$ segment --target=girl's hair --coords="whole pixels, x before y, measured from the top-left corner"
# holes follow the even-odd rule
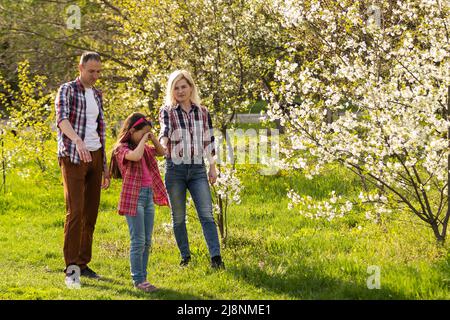
[[[177,70],[170,74],[166,90],[165,105],[174,107],[178,104],[174,97],[173,92],[176,82],[180,80],[185,79],[192,88],[191,101],[198,106],[200,107],[201,101],[197,87],[191,75],[188,71],[184,70]]]
[[[138,113],[132,113],[123,123],[118,135],[118,137],[113,149],[111,156],[110,167],[109,169],[110,173],[110,177],[120,179],[122,178],[117,161],[115,155],[117,148],[122,144],[127,142],[130,147],[134,147],[134,145],[130,138],[131,136],[130,129],[133,128],[138,131],[142,129],[146,126],[153,127],[150,121],[146,119],[144,114]],[[139,120],[141,122],[136,124]]]

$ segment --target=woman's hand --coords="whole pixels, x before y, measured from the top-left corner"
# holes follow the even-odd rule
[[[163,151],[165,157],[168,158],[169,158],[169,156],[168,145],[169,141],[167,137],[161,137],[160,142],[161,145],[164,151],[164,153]]]
[[[211,165],[210,164],[209,172],[208,176],[210,184],[213,185],[214,185],[217,179],[217,173],[216,169],[215,164]]]
[[[160,142],[152,132],[150,135],[150,138],[154,145],[156,149],[156,155],[159,156],[166,156],[167,158],[167,148],[164,146],[162,141]]]

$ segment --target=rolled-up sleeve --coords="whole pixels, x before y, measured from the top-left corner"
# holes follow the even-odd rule
[[[69,105],[69,93],[70,87],[67,85],[62,85],[59,89],[57,95],[55,99],[56,119],[56,126],[59,126],[59,124],[62,120],[69,119],[70,114]]]
[[[122,144],[115,150],[114,155],[116,159],[119,169],[123,177],[125,174],[125,169],[128,161],[125,157],[127,153],[131,151],[126,144]]]
[[[168,108],[163,107],[162,109],[161,107],[159,118],[160,125],[160,129],[159,140],[163,137],[165,137],[169,138],[171,124],[170,126],[170,120],[169,113],[167,109]]]
[[[208,137],[204,140],[204,145],[205,151],[213,157],[215,156],[216,152],[215,147],[215,143],[214,130],[212,120],[209,111],[206,110],[207,116],[207,124],[206,129],[208,133],[208,134],[204,136]]]

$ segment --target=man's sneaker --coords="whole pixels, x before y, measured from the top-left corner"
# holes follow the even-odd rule
[[[81,271],[81,276],[93,279],[99,279],[102,277],[99,275],[87,266],[86,267],[86,268],[82,270]]]
[[[222,260],[221,256],[219,255],[220,256],[215,256],[211,258],[211,267],[215,269],[225,269],[225,266],[223,261]]]
[[[80,278],[80,274],[81,272],[79,266],[75,265],[70,265],[65,269],[66,274],[65,281],[66,286],[70,289],[80,289],[81,287]]]
[[[190,262],[191,258],[190,256],[187,257],[182,259],[180,263],[181,268],[182,267],[184,267],[188,266],[189,262]]]

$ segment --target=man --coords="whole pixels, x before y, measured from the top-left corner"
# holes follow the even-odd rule
[[[63,177],[66,208],[66,217],[64,229],[64,255],[66,267],[66,284],[70,287],[79,287],[79,275],[97,279],[101,278],[87,265],[91,260],[93,234],[98,213],[101,188],[107,189],[109,185],[109,178],[105,150],[105,127],[101,92],[93,87],[100,75],[101,69],[101,59],[99,54],[94,52],[84,52],[81,57],[79,65],[80,76],[75,80],[64,84],[60,87],[55,101],[56,111],[56,122],[58,130],[58,158]]]

